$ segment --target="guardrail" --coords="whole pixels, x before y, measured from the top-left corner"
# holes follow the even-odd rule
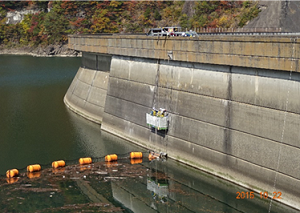
[[[198,33],[198,36],[300,36],[300,32],[205,32],[201,33]],[[142,33],[116,33],[110,34],[104,33],[106,34],[85,34],[67,35],[70,37],[90,37],[109,36],[119,36],[138,35],[145,35],[146,37],[146,34]]]
[[[198,33],[199,36],[300,36],[300,32],[213,32],[209,33],[209,32],[207,33]]]
[[[241,33],[240,32],[248,33],[246,32],[256,32],[261,33],[265,32],[276,33],[282,32],[282,28],[265,27],[263,28],[194,28],[193,30],[198,33],[218,33],[229,32],[233,33],[237,32]]]

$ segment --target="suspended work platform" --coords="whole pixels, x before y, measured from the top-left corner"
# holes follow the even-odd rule
[[[168,120],[169,116],[161,117],[155,116],[148,113],[146,113],[146,121],[148,126],[154,128],[158,130],[167,130],[168,128],[169,118]]]

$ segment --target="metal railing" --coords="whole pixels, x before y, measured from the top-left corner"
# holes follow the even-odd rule
[[[254,33],[258,32],[259,33],[277,33],[282,32],[282,28],[275,28],[271,27],[265,28],[266,27],[262,28],[194,28],[194,31],[200,34],[203,33],[224,33],[222,32],[230,33],[228,32],[233,33],[237,32],[240,33],[246,33],[251,32],[249,33]]]

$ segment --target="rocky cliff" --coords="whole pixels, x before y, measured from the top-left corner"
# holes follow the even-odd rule
[[[300,18],[300,1],[260,1],[259,6],[261,10],[259,16],[254,19],[248,24],[244,28],[281,28],[283,32],[300,32],[300,26],[299,22]]]

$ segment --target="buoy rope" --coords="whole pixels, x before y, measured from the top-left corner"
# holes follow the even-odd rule
[[[132,152],[128,152],[128,153],[119,154],[115,154],[118,156],[118,160],[130,159],[130,153]],[[90,157],[91,159],[92,157],[92,163],[100,162],[104,162],[105,160],[105,156]],[[66,166],[74,165],[79,164],[78,161],[79,157],[78,159],[64,160],[66,164]],[[39,164],[42,168],[43,169],[47,169],[52,168],[52,161],[51,163],[43,164]],[[143,158],[148,158],[148,154],[152,151],[148,150],[150,151],[140,152],[143,154],[142,157]],[[20,168],[21,169],[15,168],[21,173],[26,172],[27,170],[27,165],[26,167]],[[0,177],[6,177],[6,175],[2,174],[0,174]]]

